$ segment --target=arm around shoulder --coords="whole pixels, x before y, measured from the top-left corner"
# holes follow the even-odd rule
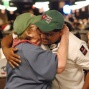
[[[11,47],[13,40],[12,34],[6,36],[2,39],[1,43],[2,49]]]
[[[13,42],[13,38],[12,34],[11,34],[6,36],[2,39],[1,44],[1,45],[3,52],[3,53],[5,56],[7,60],[14,69],[14,66],[15,64],[17,67],[18,63],[19,62],[20,62],[19,58],[21,58],[13,52],[17,51],[17,49],[15,48],[11,48]],[[14,64],[14,65],[13,65],[13,64]]]
[[[66,66],[67,59],[68,55],[68,51],[69,37],[69,30],[67,26],[64,26],[63,31],[62,38],[61,36],[60,46],[57,52],[58,62],[58,67],[57,72],[59,75],[59,73],[63,72]]]

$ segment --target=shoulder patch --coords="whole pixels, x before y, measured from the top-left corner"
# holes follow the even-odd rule
[[[87,52],[86,48],[82,45],[80,49],[80,50],[83,54],[84,55],[88,54],[87,53]]]

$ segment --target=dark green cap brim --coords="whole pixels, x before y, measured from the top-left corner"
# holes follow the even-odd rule
[[[51,23],[51,26],[50,24],[46,24],[46,23],[40,20],[41,21],[36,22],[38,23],[33,23],[38,27],[39,27],[41,31],[46,32],[52,31],[56,29],[62,30],[60,29],[62,29],[64,25],[63,26],[64,22],[63,21],[62,25],[59,23]]]

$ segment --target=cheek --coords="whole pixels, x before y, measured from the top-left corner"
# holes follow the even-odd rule
[[[59,38],[60,37],[56,35],[56,37],[55,35],[52,39],[51,37],[51,42],[53,43],[57,41],[58,41]]]
[[[39,39],[40,35],[36,30],[34,33],[33,33],[35,38],[38,37]]]
[[[35,37],[40,38],[41,38],[41,35],[37,33],[36,32]]]

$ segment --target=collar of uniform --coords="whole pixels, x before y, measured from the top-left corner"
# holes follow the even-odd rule
[[[58,43],[60,42],[60,39],[54,43],[50,45],[47,46],[51,49],[49,50],[52,50],[58,47]]]
[[[51,44],[49,47],[50,50],[52,50],[58,47],[58,44]]]

